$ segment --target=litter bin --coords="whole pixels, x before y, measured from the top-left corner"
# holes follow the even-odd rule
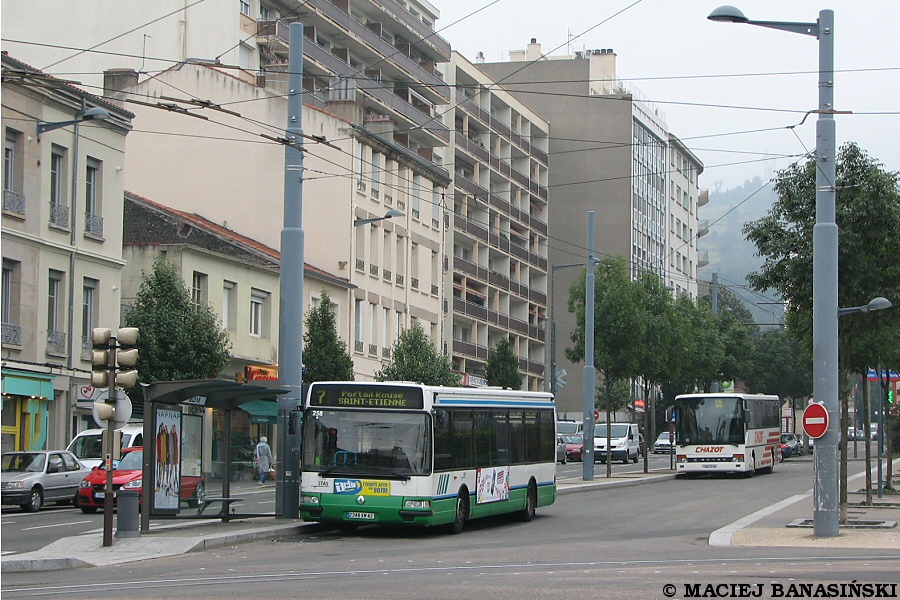
[[[140,492],[136,490],[119,490],[117,493],[117,531],[114,537],[121,538],[140,537]]]

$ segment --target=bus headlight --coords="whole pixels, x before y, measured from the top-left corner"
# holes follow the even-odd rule
[[[676,462],[681,463],[687,463],[687,456],[685,455],[677,455],[676,460]]]
[[[744,454],[734,454],[732,458],[733,463],[734,462],[744,462]]]
[[[430,509],[431,505],[431,500],[406,500],[404,506],[405,508],[410,509]]]
[[[300,504],[306,504],[319,505],[319,497],[312,495],[302,495],[299,500]]]

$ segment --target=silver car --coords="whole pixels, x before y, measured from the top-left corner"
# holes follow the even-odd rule
[[[69,451],[24,451],[3,453],[0,469],[0,493],[3,505],[19,505],[24,511],[33,512],[40,510],[46,501],[54,501],[59,504],[66,504],[76,500],[79,484],[90,471]]]

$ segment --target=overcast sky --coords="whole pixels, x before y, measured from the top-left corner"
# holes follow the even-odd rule
[[[664,112],[671,131],[685,142],[706,165],[700,186],[712,190],[734,187],[758,175],[765,180],[803,154],[815,148],[815,115],[810,115],[802,126],[787,129],[802,122],[805,112],[818,108],[818,43],[815,37],[757,27],[707,21],[707,15],[723,2],[716,0],[431,0],[442,14],[436,26],[452,47],[472,62],[480,50],[488,62],[508,61],[510,49],[524,49],[531,38],[537,38],[545,54],[562,55],[583,49],[610,48],[616,52],[618,77],[635,86]],[[822,8],[835,10],[835,100],[837,111],[853,111],[854,115],[837,115],[837,144],[853,140],[892,171],[900,171],[900,3],[896,0],[858,0],[826,3],[803,0],[745,0],[734,3],[752,20],[815,22]],[[751,133],[763,129],[777,130]]]

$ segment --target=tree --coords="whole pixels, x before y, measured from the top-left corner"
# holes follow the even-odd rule
[[[125,316],[125,326],[140,328],[138,368],[142,382],[217,378],[229,364],[231,346],[227,332],[222,329],[219,318],[209,306],[196,304],[174,265],[161,257],[154,261],[152,273],[144,278],[133,307]],[[136,402],[140,401],[140,389],[135,387],[137,396],[131,398]]]
[[[327,292],[323,290],[319,304],[308,311],[305,323],[303,358],[304,367],[302,381],[308,383],[319,381],[352,381],[354,377],[354,364],[347,350],[345,342],[338,337],[336,325],[335,306]]]
[[[601,406],[606,406],[606,421],[610,421],[616,398],[615,390],[616,386],[638,375],[640,356],[639,345],[647,328],[638,310],[640,299],[638,287],[631,280],[624,261],[617,259],[605,259],[598,264],[595,271],[594,302],[594,363],[602,382]],[[575,281],[570,289],[568,309],[576,315],[576,327],[570,338],[575,345],[565,350],[567,357],[575,363],[585,359],[584,349],[586,316],[585,305],[586,277]],[[611,478],[611,463],[607,460],[607,476]]]
[[[847,307],[864,305],[877,295],[895,299],[900,285],[900,266],[892,238],[900,227],[900,192],[897,173],[884,171],[882,164],[871,158],[855,144],[849,143],[841,148],[836,161],[836,222],[840,231],[838,299],[839,306]],[[748,275],[749,282],[758,291],[768,288],[778,290],[787,302],[787,322],[789,329],[810,347],[812,342],[812,291],[813,229],[815,222],[816,162],[813,157],[804,164],[796,164],[780,172],[775,183],[778,200],[766,216],[744,226],[744,233],[755,245],[764,262],[760,270]],[[849,370],[862,370],[878,361],[872,335],[900,327],[898,315],[853,315],[843,320],[856,319],[858,323],[872,318],[873,328],[852,327],[850,323],[841,323],[839,329],[839,355],[841,414],[838,431],[846,431],[849,407],[847,382]],[[847,443],[841,446],[841,521],[846,524],[846,501]]]
[[[508,336],[502,336],[494,348],[489,351],[486,366],[486,376],[488,385],[502,387],[517,390],[521,389],[522,380],[517,356],[513,353]]]
[[[392,362],[383,366],[375,375],[376,381],[412,381],[430,385],[456,386],[459,382],[461,376],[453,371],[450,357],[439,354],[436,348],[419,323],[415,322],[411,327],[402,331],[392,350]]]

